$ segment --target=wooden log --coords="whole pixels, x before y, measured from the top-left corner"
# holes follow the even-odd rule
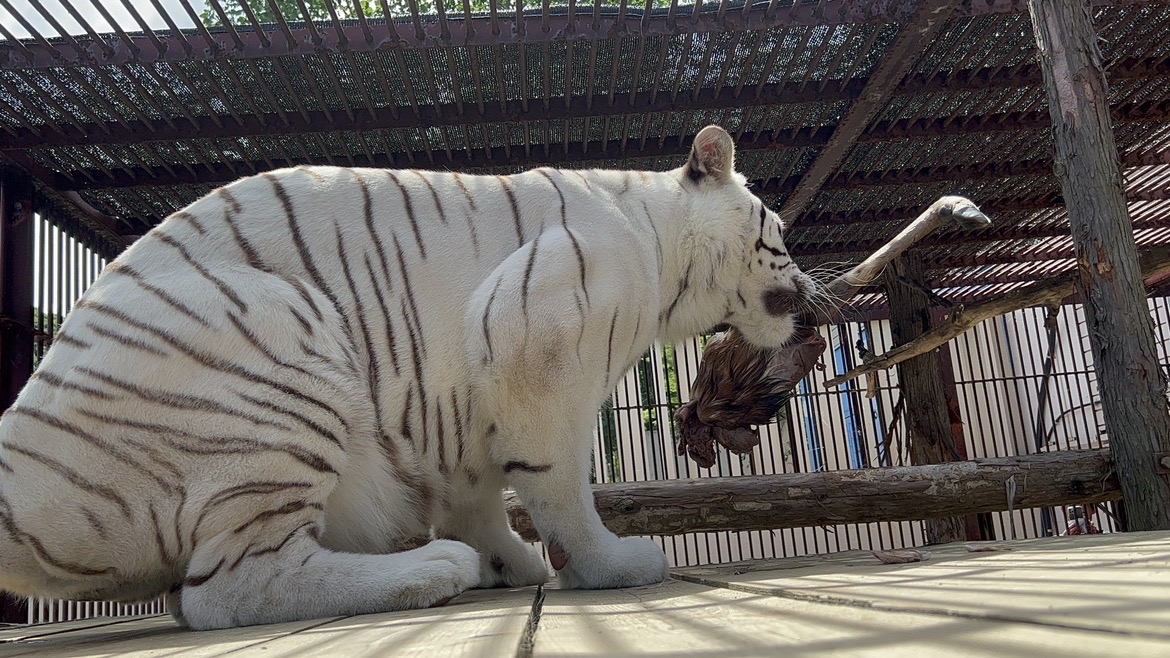
[[[692,532],[739,530],[760,530],[887,521],[913,521],[959,515],[1059,505],[1097,503],[1120,498],[1119,487],[1107,449],[1043,453],[1019,457],[986,459],[933,465],[834,471],[814,473],[693,479],[594,485],[594,499],[602,521],[617,535],[674,535]],[[512,493],[505,495],[512,526],[527,540],[539,539],[528,515]],[[1014,477],[1015,499],[1008,498],[1008,484]]]
[[[937,352],[908,359],[898,365],[898,379],[900,392],[904,400],[903,424],[907,429],[910,463],[919,466],[961,460],[953,441],[944,386]],[[906,344],[931,330],[930,301],[922,261],[903,257],[895,260],[883,275],[890,314],[891,335],[897,344]],[[958,517],[928,519],[925,524],[925,537],[928,544],[948,543],[965,538],[963,518]]]
[[[1170,419],[1166,397],[1167,380],[1158,360],[1153,327],[1143,287],[1112,126],[1104,70],[1087,2],[1062,0],[1028,0],[1053,125],[1054,163],[1068,211],[1077,264],[1077,286],[1083,300],[1102,407],[1123,488],[1129,530],[1170,529]]]
[[[1058,303],[1075,292],[1077,273],[1073,272],[1040,281],[1018,289],[996,298],[967,307],[960,307],[950,313],[946,321],[911,342],[894,347],[864,364],[825,382],[824,387],[832,387],[868,373],[889,368],[905,360],[937,348],[985,320],[1021,309]],[[1142,251],[1140,259],[1142,276],[1152,283],[1162,281],[1170,272],[1170,247],[1159,246]]]

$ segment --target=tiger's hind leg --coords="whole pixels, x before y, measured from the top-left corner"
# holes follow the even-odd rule
[[[180,594],[181,615],[189,626],[197,630],[429,607],[441,604],[479,582],[479,557],[475,550],[460,542],[437,540],[417,549],[389,555],[375,555],[334,552],[319,546],[310,525],[300,527],[280,545],[237,555],[228,549],[238,545],[238,538],[228,531],[197,548]]]
[[[491,473],[476,474],[472,471],[466,470],[456,475],[449,500],[449,507],[436,525],[436,536],[465,542],[479,551],[481,558],[479,588],[519,587],[546,583],[549,578],[549,571],[539,551],[525,541],[511,528],[501,493],[503,481]]]

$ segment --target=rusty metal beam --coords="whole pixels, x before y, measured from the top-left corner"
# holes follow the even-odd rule
[[[55,200],[66,205],[66,211],[81,219],[91,228],[104,234],[105,239],[110,240],[117,246],[125,246],[133,241],[117,228],[117,220],[102,213],[86,202],[74,192],[70,191],[73,185],[61,185],[62,181],[68,179],[30,159],[23,152],[4,153],[0,161],[6,160],[23,170],[28,176],[48,190],[52,191]]]
[[[672,100],[669,94],[652,95],[648,92],[615,96],[612,103],[606,94],[552,99],[547,109],[540,103],[526,103],[516,100],[499,103],[485,103],[481,109],[472,104],[423,104],[412,111],[397,107],[380,107],[348,116],[343,113],[328,113],[317,110],[301,113],[240,114],[241,121],[217,121],[207,116],[194,116],[192,122],[182,121],[171,127],[161,122],[124,121],[101,128],[92,124],[62,125],[60,132],[53,132],[46,126],[36,126],[42,134],[0,134],[0,150],[138,143],[156,141],[178,141],[196,138],[235,138],[260,136],[301,135],[342,131],[367,131],[389,129],[425,129],[473,124],[492,124],[589,117],[613,117],[663,112],[698,111],[847,100],[856,97],[864,81],[853,81],[841,87],[820,91],[813,86],[793,82],[763,85],[758,93],[750,89],[737,95],[735,87],[728,87],[694,96],[689,94]],[[810,143],[823,143],[827,136]]]
[[[0,289],[0,373],[0,409],[5,409],[12,403],[32,372],[33,342],[32,338],[33,300],[33,236],[34,188],[31,180],[25,173],[5,166],[0,171],[0,276],[4,282]]]
[[[79,41],[81,54],[73,47],[51,48],[42,43],[25,43],[23,49],[0,43],[0,68],[46,68],[81,64],[89,60],[104,65],[166,61],[260,58],[275,56],[517,44],[538,44],[570,40],[595,41],[621,36],[667,36],[691,33],[716,33],[863,22],[900,22],[908,18],[911,0],[877,3],[860,0],[831,0],[825,3],[798,3],[784,10],[770,11],[766,3],[735,11],[716,11],[714,7],[698,12],[683,11],[655,12],[647,18],[639,8],[603,8],[595,18],[591,8],[580,7],[571,15],[527,13],[519,17],[508,6],[495,17],[448,20],[444,22],[399,22],[393,26],[373,21],[341,26],[340,30],[317,30],[313,26],[295,27],[286,23],[262,36],[246,28],[236,32],[238,40],[220,29],[210,33],[210,43],[203,33],[178,37],[165,32],[146,36],[130,34],[130,41],[114,40],[108,53],[92,40]],[[979,2],[985,11],[1023,11],[1016,2]]]
[[[385,21],[367,20],[324,30],[315,26],[271,25],[262,34],[239,24],[232,31],[221,29],[178,35],[165,31],[143,34],[104,35],[101,42],[81,35],[68,45],[43,41],[0,42],[0,69],[33,69],[69,66],[98,66],[159,62],[194,62],[221,59],[242,59],[294,55],[562,42],[567,40],[596,41],[622,36],[629,37],[671,36],[692,33],[717,33],[863,23],[903,23],[909,21],[917,4],[912,0],[873,2],[869,0],[822,0],[818,2],[795,2],[783,8],[773,8],[771,3],[757,3],[728,10],[724,5],[710,5],[699,13],[675,5],[669,10],[654,10],[648,17],[635,7],[603,8],[595,18],[592,8],[577,6],[573,13],[541,15],[537,2],[519,19],[512,5],[503,5],[497,15],[467,19],[449,14],[444,21],[414,22],[395,16],[396,26],[388,26]],[[1026,3],[1016,0],[974,0],[964,3],[956,15],[1026,12]],[[1092,0],[1098,7],[1163,4],[1165,0]]]
[[[608,94],[553,99],[549,108],[516,100],[482,105],[431,104],[419,106],[416,111],[404,112],[399,108],[382,107],[351,115],[313,111],[301,113],[239,114],[240,121],[223,121],[216,117],[194,115],[182,121],[123,121],[115,123],[46,126],[33,124],[38,130],[0,134],[0,151],[70,146],[92,147],[161,141],[169,142],[200,138],[235,138],[408,128],[418,129],[475,124],[509,123],[551,119],[615,117],[660,112],[700,111],[850,100],[857,98],[868,79],[860,78],[840,85],[828,84],[823,90],[798,82],[774,83],[740,92],[734,86],[675,98],[646,91],[615,96],[611,104]],[[1047,111],[979,114],[958,119],[926,117],[912,120],[874,122],[857,139],[866,143],[895,139],[1041,129],[1051,125]],[[943,91],[971,91],[1008,86],[1038,85],[1041,81],[1038,70],[1030,64],[1008,69],[982,69],[974,72],[938,73],[921,84],[903,85],[897,93],[931,93]],[[760,148],[824,146],[834,132],[830,126],[798,133],[784,132],[775,143],[740,139],[740,148]],[[1170,59],[1130,59],[1112,69],[1114,80],[1170,75]],[[1161,121],[1170,117],[1170,101],[1122,105],[1113,110],[1116,122]]]
[[[949,23],[955,9],[955,4],[946,0],[921,0],[912,17],[905,26],[901,27],[895,40],[884,53],[861,93],[837,124],[834,134],[805,172],[801,181],[779,212],[783,216],[797,217],[808,208],[823,185],[840,166],[868,125],[881,113],[893,91],[913,66],[923,44],[933,42]]]
[[[259,171],[304,164],[325,165],[331,163],[327,156],[294,159],[269,158],[261,162],[211,162],[191,165],[195,175],[179,167],[125,167],[108,173],[92,170],[64,174],[51,172],[36,163],[36,176],[58,191],[226,183],[240,178],[240,168]],[[828,178],[821,186],[821,190],[838,190],[957,181],[966,182],[1017,176],[1036,176],[1052,174],[1052,161],[1045,159],[993,162],[882,171],[844,172]],[[545,155],[535,149],[527,155],[518,149],[507,150],[501,147],[474,150],[434,151],[426,167],[436,169],[471,170],[488,166],[586,165],[604,158],[614,160],[625,157],[615,140],[611,142],[574,143],[552,149]],[[803,140],[812,141],[818,134],[803,132],[779,134],[767,131],[759,133],[744,133],[744,150],[786,148]],[[387,168],[412,168],[418,165],[401,153],[376,153],[369,155],[353,154],[353,166]],[[650,143],[637,152],[637,158],[681,157],[689,143],[689,138],[669,137],[660,144]],[[783,180],[755,181],[752,189],[762,195],[787,196],[797,189],[804,178],[794,176]],[[1120,158],[1124,167],[1158,163],[1170,158],[1166,150],[1132,152]],[[830,214],[821,219],[819,215],[807,213],[792,224],[799,226],[808,217],[815,226],[854,222],[849,213],[840,217]],[[1134,199],[1157,200],[1159,192],[1155,189],[1135,194]],[[25,157],[22,162],[33,162]]]

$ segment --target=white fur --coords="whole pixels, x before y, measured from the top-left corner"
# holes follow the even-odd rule
[[[732,140],[713,126],[698,134],[688,165],[665,173],[537,170],[505,179],[407,171],[300,168],[244,179],[191,204],[127,250],[84,296],[35,376],[0,422],[0,587],[20,594],[75,598],[139,599],[167,592],[177,615],[197,629],[435,605],[471,586],[528,586],[548,579],[541,557],[509,528],[499,491],[510,484],[522,498],[545,542],[566,558],[560,584],[570,587],[620,587],[659,582],[667,576],[666,557],[648,540],[616,537],[600,524],[588,483],[591,434],[598,407],[632,361],[657,339],[679,339],[728,321],[760,345],[780,346],[791,333],[792,317],[768,315],[762,299],[769,290],[807,290],[808,279],[784,257],[779,223],[734,173]]]

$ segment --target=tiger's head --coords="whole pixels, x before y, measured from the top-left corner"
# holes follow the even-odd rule
[[[734,144],[730,135],[720,127],[712,125],[701,130],[696,137],[687,163],[678,171],[684,188],[691,187],[692,210],[684,221],[684,246],[691,259],[709,272],[710,293],[725,298],[725,315],[718,323],[736,327],[749,342],[759,347],[772,348],[783,346],[792,336],[799,315],[810,310],[817,289],[814,281],[797,266],[790,256],[783,240],[783,226],[779,217],[748,189],[744,177],[734,171]]]

